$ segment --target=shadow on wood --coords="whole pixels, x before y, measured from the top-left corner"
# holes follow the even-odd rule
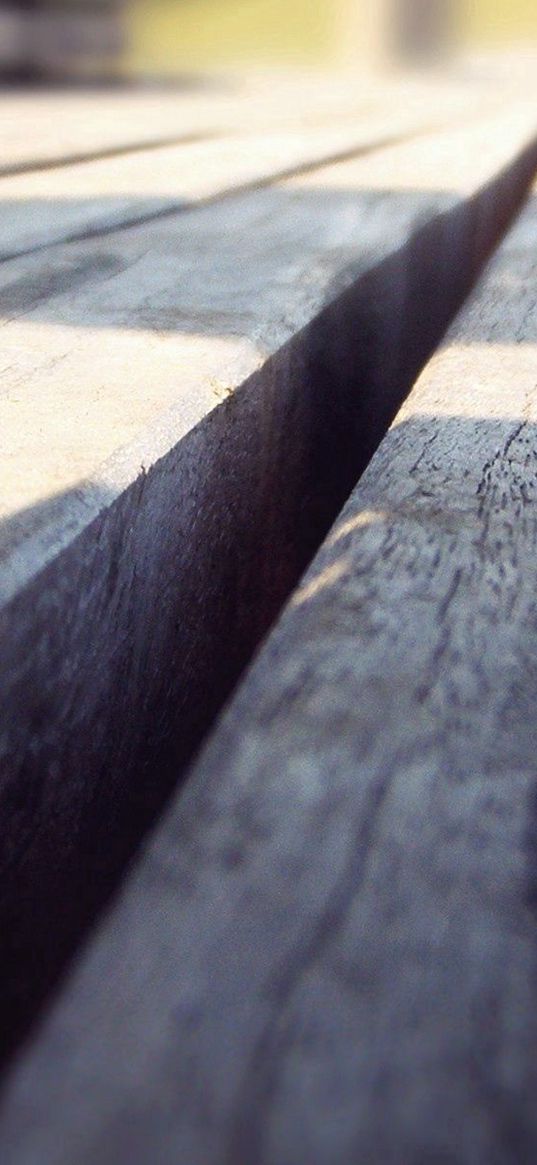
[[[4,1055],[13,1049],[51,991],[74,948],[112,892],[144,834],[162,808],[248,660],[321,541],[522,196],[536,164],[533,147],[477,197],[438,216],[411,235],[408,244],[372,269],[347,271],[325,310],[108,508],[79,537],[2,610],[2,831],[0,920],[4,941],[2,993]],[[23,279],[2,289],[2,313],[34,307],[37,319],[53,323],[63,311],[61,296],[95,275],[94,267],[55,268],[53,257],[42,283]],[[188,329],[191,322],[173,316],[163,325],[161,303],[155,326]],[[103,293],[103,323],[115,308]],[[115,267],[103,244],[103,273]],[[77,298],[68,298],[69,310],[77,315]],[[216,327],[225,330],[225,312],[220,312]],[[153,309],[148,301],[143,320],[145,327]]]

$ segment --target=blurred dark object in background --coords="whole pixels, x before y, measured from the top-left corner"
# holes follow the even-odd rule
[[[29,82],[112,80],[119,76],[121,56],[124,46],[123,0],[14,0],[10,3],[0,0],[0,75],[3,80]]]
[[[396,59],[416,62],[442,57],[452,49],[455,41],[455,21],[457,5],[456,0],[389,0],[389,18],[387,22],[387,36],[391,41],[391,55]]]
[[[347,0],[346,10],[348,22],[347,44],[350,52],[354,51],[357,58],[365,59],[372,65],[387,66],[416,66],[433,64],[444,61],[452,55],[458,44],[464,0],[370,0],[367,5],[364,0]]]

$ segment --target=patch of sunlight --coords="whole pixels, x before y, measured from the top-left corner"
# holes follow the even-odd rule
[[[0,429],[4,439],[0,475],[0,519],[60,491],[75,488],[80,481],[90,479],[117,492],[138,474],[142,461],[147,468],[231,394],[234,385],[242,383],[261,362],[254,345],[235,337],[174,332],[159,335],[143,327],[128,329],[54,321],[32,321],[27,318],[5,328],[3,340],[6,365],[12,360],[15,376],[7,366],[0,401]]]
[[[297,607],[303,605],[322,592],[336,583],[344,576],[348,569],[348,562],[344,559],[340,559],[309,581],[299,588],[291,600],[291,607]]]
[[[451,343],[434,356],[394,420],[393,427],[425,417],[481,420],[537,420],[537,407],[535,403],[535,385],[537,378],[537,343],[517,343],[515,336],[512,342],[499,343],[476,339],[475,343]],[[431,368],[436,370],[431,378]]]
[[[478,188],[477,160],[485,173],[494,166],[496,158],[505,152],[505,143],[526,137],[534,129],[534,111],[530,102],[522,102],[514,108],[493,117],[483,117],[481,111],[471,112],[466,125],[444,129],[433,137],[421,136],[411,143],[395,144],[368,156],[352,158],[335,166],[323,166],[311,172],[289,179],[288,186],[294,189],[321,189],[325,192],[346,191],[374,193],[405,194],[419,206],[420,198],[432,192],[439,193],[439,176],[443,177],[445,185],[441,192],[447,202],[457,194],[466,194]],[[385,215],[388,222],[393,216],[392,205],[379,198],[375,211],[377,215]]]
[[[370,526],[387,520],[389,516],[387,511],[381,510],[366,509],[342,522],[337,523],[337,524],[327,539],[326,546],[333,546],[358,529],[365,528]]]

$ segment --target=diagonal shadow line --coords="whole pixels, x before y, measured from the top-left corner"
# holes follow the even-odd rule
[[[176,146],[214,140],[226,135],[224,130],[210,129],[206,131],[188,132],[177,135],[168,135],[122,146],[118,145],[95,150],[73,152],[68,155],[51,156],[42,160],[0,164],[0,178],[26,174],[46,172],[81,164],[139,153],[151,152]]]

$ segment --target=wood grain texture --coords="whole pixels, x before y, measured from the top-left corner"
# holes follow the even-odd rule
[[[416,1165],[429,1161],[474,1165],[518,1165],[537,1156],[537,988],[535,718],[537,696],[536,511],[537,454],[536,207],[529,205],[443,346],[420,378],[190,776],[189,786],[153,835],[129,882],[16,1071],[4,1097],[0,1147],[9,1165],[108,1165],[156,1163],[290,1165]]]
[[[1,531],[6,602],[1,611],[0,929],[4,937],[0,988],[3,1052],[26,1030],[84,931],[101,908],[258,643],[323,537],[529,183],[536,161],[532,112],[525,109],[490,123],[334,166],[217,206],[106,239],[106,252],[92,242],[2,265],[0,272],[4,382],[2,465],[8,486]],[[437,189],[448,172],[451,190]]]
[[[3,370],[0,404],[1,459],[0,466],[0,544],[5,562],[0,581],[1,601],[6,601],[102,510],[102,497],[112,500],[218,406],[361,275],[399,250],[436,216],[467,207],[476,231],[444,275],[455,285],[473,270],[485,248],[479,232],[491,239],[507,208],[517,202],[517,183],[493,204],[488,194],[474,207],[474,197],[530,143],[536,127],[533,109],[529,102],[514,102],[502,115],[307,173],[268,188],[107,237],[54,248],[50,253],[26,256],[0,266],[0,308]]]

